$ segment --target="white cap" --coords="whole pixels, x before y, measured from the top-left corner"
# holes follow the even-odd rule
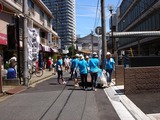
[[[86,58],[89,58],[89,56],[86,56]]]
[[[79,57],[79,54],[74,55],[77,57]]]
[[[97,55],[97,53],[95,52],[93,52],[93,55]]]
[[[83,55],[79,55],[80,59],[84,59],[84,56]]]
[[[111,53],[109,52],[107,52],[106,55],[111,55]]]

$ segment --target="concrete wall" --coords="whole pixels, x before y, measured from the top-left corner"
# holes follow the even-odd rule
[[[160,66],[155,66],[157,67],[153,66],[155,67],[134,67],[126,68],[124,72],[125,72],[124,86],[124,90],[125,94],[134,94],[146,92],[160,92]]]

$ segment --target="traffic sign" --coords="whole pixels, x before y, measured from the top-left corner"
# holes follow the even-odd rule
[[[102,33],[102,27],[98,26],[97,28],[96,26],[95,32],[97,35],[101,35]]]

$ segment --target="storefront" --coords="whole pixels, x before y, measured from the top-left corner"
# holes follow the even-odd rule
[[[53,56],[56,51],[56,50],[48,46],[41,44],[39,46],[39,56],[40,54],[39,58],[42,59],[39,61],[43,61],[43,68],[48,68],[47,63],[47,61],[49,57],[53,57]],[[57,50],[57,52],[58,52],[58,51]]]

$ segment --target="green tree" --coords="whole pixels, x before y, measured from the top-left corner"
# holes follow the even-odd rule
[[[71,45],[73,46],[71,46],[68,48],[69,52],[69,56],[73,56],[75,53],[75,46]]]
[[[54,54],[52,58],[54,61],[58,59],[57,58],[58,54]]]

